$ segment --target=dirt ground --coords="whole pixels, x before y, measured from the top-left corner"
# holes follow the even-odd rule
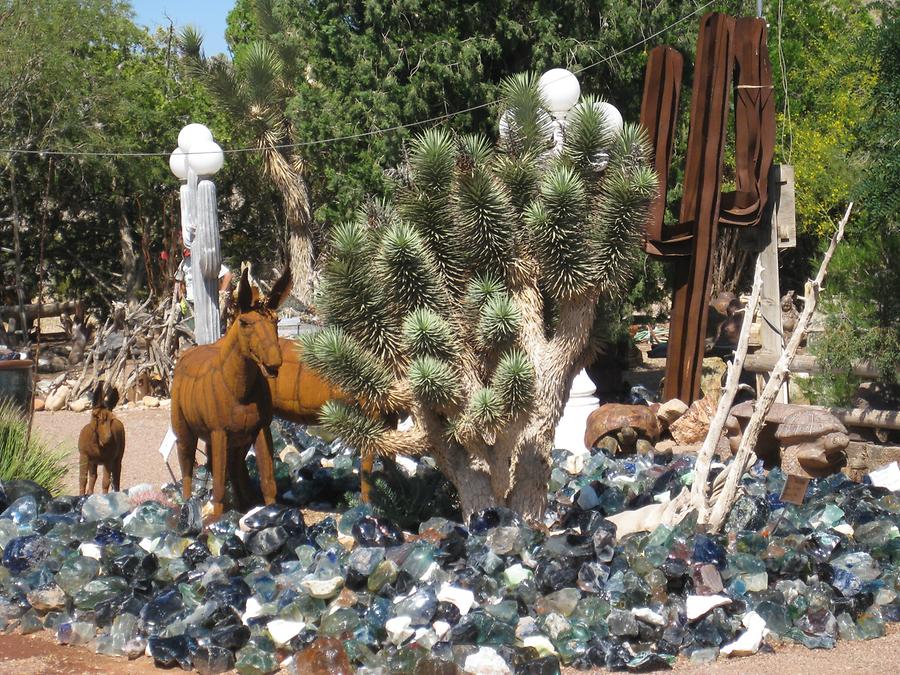
[[[887,636],[866,642],[839,642],[834,650],[809,650],[802,646],[792,645],[780,648],[773,654],[759,654],[752,657],[721,660],[712,665],[692,666],[687,660],[680,660],[674,670],[693,673],[776,674],[787,673],[809,675],[894,672],[900,662],[900,624],[889,624]],[[0,635],[0,675],[69,675],[101,673],[116,675],[157,672],[150,659],[143,658],[130,662],[95,655],[85,647],[66,647],[57,645],[48,632],[30,636]],[[157,450],[168,428],[169,409],[146,409],[136,408],[117,411],[126,428],[126,451],[123,463],[122,488],[141,483],[158,484],[171,481],[171,475]],[[45,439],[71,447],[71,470],[68,485],[72,493],[77,492],[77,439],[80,429],[88,421],[89,413],[59,412],[39,412],[34,415],[34,427]],[[178,475],[177,463],[173,454],[170,458],[170,467]],[[566,675],[573,675],[579,671],[565,669]]]

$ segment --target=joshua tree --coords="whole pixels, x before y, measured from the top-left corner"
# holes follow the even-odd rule
[[[358,220],[336,227],[318,301],[328,326],[304,341],[305,362],[361,403],[330,402],[322,410],[323,424],[367,454],[429,454],[458,490],[464,514],[492,505],[505,505],[533,519],[544,511],[554,432],[574,376],[592,355],[592,337],[598,317],[628,287],[642,224],[658,181],[649,166],[644,132],[632,124],[615,131],[589,96],[570,112],[563,148],[554,147],[551,122],[533,75],[520,75],[504,82],[504,113],[499,146],[493,149],[487,139],[432,129],[413,142],[407,164],[396,172],[397,183],[394,202],[374,201],[361,211]],[[380,422],[379,412],[410,411],[415,426],[409,431],[392,430]]]

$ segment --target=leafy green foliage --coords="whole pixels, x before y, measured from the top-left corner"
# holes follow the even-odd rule
[[[409,378],[411,386],[416,396],[428,403],[429,406],[440,409],[449,405],[455,401],[459,394],[458,377],[448,362],[429,356],[422,356],[413,361],[409,369]]]
[[[859,208],[848,224],[846,240],[838,247],[830,267],[823,304],[828,314],[827,328],[811,348],[826,370],[826,374],[812,378],[811,390],[818,401],[845,405],[850,403],[860,379],[850,375],[852,363],[857,360],[870,361],[880,373],[880,379],[899,400],[900,394],[896,369],[900,359],[900,240],[900,162],[897,155],[897,133],[900,123],[900,12],[895,4],[883,3],[874,6],[881,14],[881,25],[870,29],[864,42],[866,54],[872,55],[876,64],[866,76],[874,80],[869,101],[871,114],[859,125],[858,155],[863,159],[854,197]]]
[[[420,308],[410,313],[404,322],[404,337],[406,349],[410,355],[418,357],[425,356],[448,359],[456,355],[457,351],[457,346],[451,325],[442,317],[431,310]]]
[[[0,481],[18,479],[31,480],[43,486],[55,495],[60,494],[63,488],[67,470],[66,462],[70,454],[64,447],[54,448],[34,434],[28,437],[28,422],[17,407],[8,401],[0,401]]]
[[[511,343],[517,335],[521,324],[521,315],[520,310],[516,303],[507,295],[494,295],[487,300],[482,308],[478,326],[478,337],[481,345],[488,347],[500,347]]]

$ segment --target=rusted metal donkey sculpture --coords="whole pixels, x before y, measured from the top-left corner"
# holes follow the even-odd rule
[[[113,491],[118,491],[120,487],[121,468],[125,445],[125,433],[124,424],[111,412],[120,398],[117,389],[108,387],[104,397],[104,384],[100,382],[93,393],[91,416],[90,422],[80,431],[78,444],[80,457],[79,474],[81,495],[93,493],[97,477],[98,466],[102,466],[104,470],[102,489],[103,494],[108,493],[111,483]]]
[[[238,315],[224,336],[213,344],[194,347],[186,352],[177,363],[173,378],[171,424],[176,437],[185,500],[191,496],[195,452],[198,440],[205,440],[213,478],[213,516],[222,514],[227,474],[236,482],[235,492],[240,508],[246,508],[251,491],[244,462],[250,445],[255,444],[262,494],[267,505],[273,503],[276,497],[270,425],[273,413],[272,400],[267,380],[275,379],[282,364],[282,355],[277,333],[277,309],[291,289],[291,275],[288,269],[275,284],[267,298],[255,301],[246,269],[240,279],[238,290]]]

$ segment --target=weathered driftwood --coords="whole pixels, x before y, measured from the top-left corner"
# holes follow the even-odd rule
[[[807,408],[823,410],[835,416],[844,425],[850,427],[879,428],[889,430],[900,430],[900,411],[857,408],[851,409],[835,407],[801,406]],[[765,423],[780,424],[791,413],[801,407],[797,404],[783,404],[775,403],[768,412],[765,419]],[[751,402],[745,402],[732,408],[731,414],[740,420],[752,417],[753,407]]]
[[[21,308],[17,305],[13,306],[8,305],[0,306],[0,320],[11,318],[20,318],[24,312],[24,320],[29,323],[35,320],[39,317],[48,317],[57,316],[62,313],[70,313],[76,311],[76,302],[72,301],[62,302],[25,304]]]
[[[796,328],[770,376],[742,438],[738,451],[728,471],[722,491],[716,500],[708,520],[709,530],[715,532],[721,530],[727,516],[737,497],[738,484],[750,462],[757,439],[764,425],[767,412],[774,401],[789,371],[789,365],[796,353],[814,312],[827,269],[838,244],[843,237],[846,224],[849,219],[853,204],[851,202],[842,218],[825,254],[815,279],[807,283],[805,293],[805,303]]]
[[[750,327],[759,302],[762,288],[763,270],[760,257],[758,258],[750,298],[744,310],[744,316],[738,341],[732,362],[729,364],[725,387],[719,401],[717,409],[702,447],[697,457],[694,481],[692,486],[691,501],[692,508],[698,510],[698,522],[705,522],[708,515],[709,505],[707,494],[707,482],[711,461],[726,423],[733,401],[738,389],[740,377],[749,342]]]
[[[775,366],[777,359],[775,355],[767,353],[748,354],[744,369],[750,372],[769,373]],[[816,357],[811,355],[795,355],[790,364],[789,368],[791,372],[797,372],[813,374],[819,374],[827,371],[820,364]],[[859,377],[876,379],[881,376],[879,369],[869,361],[861,360],[853,363],[851,372]],[[900,365],[896,370],[900,374]]]
[[[192,495],[192,479],[198,439],[206,443],[213,479],[213,514],[218,517],[223,511],[227,474],[235,481],[235,495],[239,507],[246,508],[252,496],[244,463],[249,446],[254,443],[264,501],[268,504],[274,503],[276,497],[271,430],[272,400],[267,380],[275,378],[282,364],[282,355],[277,336],[277,308],[290,291],[291,277],[289,268],[276,283],[270,296],[263,302],[254,304],[246,269],[242,274],[238,291],[239,314],[224,336],[212,344],[193,347],[183,354],[176,365],[172,388],[171,425],[176,437],[178,456],[183,478],[183,497],[188,500]]]

